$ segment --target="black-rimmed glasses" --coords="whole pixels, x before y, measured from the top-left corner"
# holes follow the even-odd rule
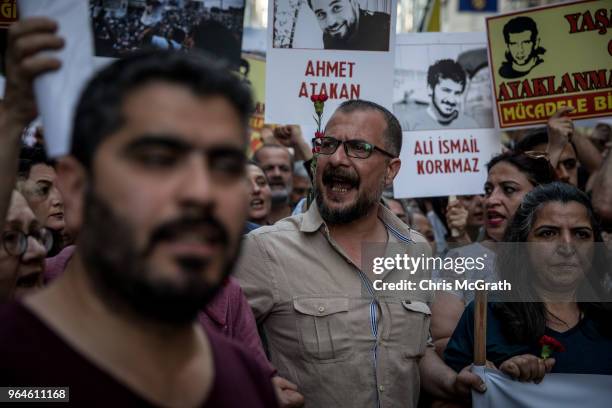
[[[332,137],[323,137],[321,138],[313,138],[312,141],[316,153],[327,155],[331,155],[335,153],[338,148],[341,144],[344,146],[345,153],[350,157],[362,159],[367,159],[375,150],[391,158],[395,158],[396,156],[370,143],[360,140],[350,140],[342,141]]]
[[[28,238],[32,237],[42,245],[48,254],[53,244],[53,237],[50,231],[46,228],[42,228],[29,234],[26,234],[21,231],[14,230],[3,232],[1,238],[3,245],[8,254],[19,257],[25,254],[28,248]]]

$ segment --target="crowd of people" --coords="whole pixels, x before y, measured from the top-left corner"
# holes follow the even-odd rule
[[[243,10],[233,9],[221,9],[217,7],[205,7],[203,2],[197,1],[188,1],[182,7],[175,2],[167,2],[156,0],[147,0],[144,4],[128,5],[127,10],[105,8],[101,2],[91,2],[90,8],[97,55],[108,57],[120,57],[132,52],[149,47],[178,50],[190,50],[194,45],[195,32],[200,25],[211,22],[218,23],[234,36],[238,43],[241,38]]]
[[[18,387],[70,387],[70,402],[81,406],[334,407],[468,407],[472,392],[486,393],[486,383],[470,370],[474,359],[474,292],[457,290],[383,296],[375,290],[372,273],[365,266],[364,243],[402,246],[409,255],[454,258],[487,254],[486,267],[466,278],[492,281],[502,278],[516,281],[524,302],[490,301],[487,317],[487,365],[521,381],[539,382],[550,372],[612,375],[612,309],[606,299],[611,289],[607,246],[612,228],[612,131],[605,123],[588,132],[576,129],[565,109],[553,114],[545,128],[513,134],[503,152],[489,161],[482,195],[409,199],[394,198],[391,186],[401,167],[402,129],[396,117],[384,107],[366,100],[345,101],[333,113],[311,148],[296,125],[275,125],[251,159],[244,154],[249,140],[248,119],[253,107],[249,87],[222,62],[172,49],[147,51],[117,60],[97,73],[86,86],[76,107],[70,155],[50,160],[44,150],[44,129],[37,129],[32,146],[23,142],[24,131],[38,115],[32,82],[41,75],[58,69],[61,63],[46,52],[64,47],[54,22],[43,17],[20,20],[10,28],[6,58],[6,86],[0,116],[0,385]],[[563,342],[567,351],[540,358],[538,341],[544,334]],[[520,256],[502,250],[496,243],[537,243],[538,252]]]

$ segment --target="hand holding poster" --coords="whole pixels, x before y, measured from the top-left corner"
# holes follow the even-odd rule
[[[611,116],[612,112],[612,42],[609,32],[612,28],[612,11],[608,0],[593,0],[575,3],[567,3],[487,18],[490,64],[496,103],[496,113],[501,128],[540,124],[545,123],[554,112],[565,106],[574,107],[569,116],[575,119]]]
[[[398,35],[393,111],[403,129],[402,166],[394,184],[395,198],[474,194],[481,194],[486,177],[486,162],[500,150],[499,136],[493,126],[490,84],[486,52],[486,41],[483,33],[456,33],[450,34],[428,33]]]
[[[312,108],[310,97],[315,94],[325,94],[329,97],[328,112],[332,112],[341,102],[351,99],[368,99],[390,108],[393,82],[393,62],[396,0],[387,0],[373,3],[360,0],[271,0],[269,11],[268,42],[266,73],[266,122],[308,125],[312,124]]]

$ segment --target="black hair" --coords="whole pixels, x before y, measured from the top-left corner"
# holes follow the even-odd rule
[[[183,53],[165,50],[148,50],[134,53],[116,61],[96,74],[83,91],[77,106],[74,121],[71,154],[89,169],[97,147],[108,136],[119,129],[123,124],[122,104],[130,92],[151,82],[160,81],[169,82],[184,86],[199,96],[224,96],[236,110],[240,117],[245,131],[245,143],[248,119],[253,109],[253,103],[249,88],[221,62],[213,60],[199,52]]]
[[[462,93],[465,89],[466,83],[466,74],[464,69],[461,64],[451,59],[443,59],[437,61],[429,67],[427,75],[427,81],[429,86],[433,89],[438,84],[441,79],[449,79],[462,85]]]
[[[487,172],[490,172],[494,166],[502,162],[507,162],[515,167],[524,174],[533,186],[550,183],[556,180],[556,173],[546,158],[533,158],[526,155],[522,152],[514,151],[509,151],[511,152],[502,153],[492,158],[487,164]]]
[[[398,158],[400,154],[402,145],[402,131],[398,120],[388,109],[376,103],[367,100],[353,99],[341,103],[336,110],[336,112],[349,113],[356,111],[370,110],[374,110],[381,113],[386,123],[387,127],[383,135],[385,140],[385,148],[392,154]]]
[[[509,36],[511,34],[517,34],[526,31],[531,31],[531,41],[535,43],[538,35],[538,29],[536,24],[534,20],[528,17],[524,16],[520,16],[514,18],[510,20],[504,25],[503,30],[504,38],[507,45],[510,41]]]
[[[43,164],[51,167],[55,167],[57,161],[48,158],[44,146],[37,144],[31,147],[24,145],[20,149],[17,177],[21,179],[28,179],[32,166],[39,164]]]
[[[501,302],[493,303],[494,314],[503,322],[502,329],[503,333],[510,341],[522,343],[535,343],[545,332],[547,317],[544,303],[529,300],[540,299],[532,283],[535,272],[524,249],[517,252],[517,246],[509,245],[501,247],[497,264],[500,279],[511,282],[513,302]],[[526,242],[541,209],[547,204],[553,202],[567,203],[575,202],[583,206],[587,211],[595,242],[603,243],[601,229],[590,200],[587,195],[575,187],[565,183],[555,182],[536,187],[525,196],[504,234],[503,242]],[[578,289],[577,299],[593,300],[594,295],[601,299],[607,292],[603,289],[607,278],[605,272],[608,264],[606,251],[601,247],[595,248],[592,266]],[[594,320],[599,330],[608,337],[612,337],[612,326],[609,322],[612,317],[612,310],[609,304],[594,302],[579,302],[578,306],[583,313]]]

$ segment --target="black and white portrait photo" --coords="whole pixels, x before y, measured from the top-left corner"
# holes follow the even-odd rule
[[[505,60],[500,67],[498,72],[503,77],[509,79],[519,78],[529,74],[531,70],[543,62],[542,55],[547,51],[540,44],[540,40],[537,26],[534,20],[529,17],[523,16],[519,16],[510,20],[505,24],[503,29],[504,39],[506,45]]]
[[[90,12],[94,33],[96,56],[119,58],[133,51],[145,48],[174,49],[187,51],[194,47],[205,50],[219,57],[225,58],[234,66],[239,65],[243,26],[244,0],[90,0]]]
[[[450,129],[472,129],[493,127],[493,118],[486,48],[475,48],[475,45],[465,45],[461,44],[451,45],[434,44],[428,45],[398,46],[394,93],[394,113],[400,122],[403,131]]]
[[[273,42],[274,48],[329,49],[337,50],[370,51],[388,51],[391,25],[391,8],[394,0],[273,0],[274,8],[273,13],[274,19]]]

